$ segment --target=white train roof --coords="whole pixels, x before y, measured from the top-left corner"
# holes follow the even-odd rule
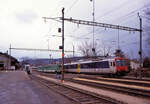
[[[90,63],[96,62],[109,61],[113,61],[114,59],[115,58],[110,58],[108,59],[104,59],[92,60],[81,60],[74,62],[63,64],[66,65],[71,65],[78,64],[81,63],[79,64]]]

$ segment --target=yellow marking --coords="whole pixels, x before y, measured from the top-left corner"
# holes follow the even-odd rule
[[[110,80],[120,81],[129,82],[134,82],[141,83],[150,84],[150,82],[146,81],[141,81],[133,80],[121,79],[109,78],[105,78],[97,77],[97,79],[101,79]]]
[[[122,84],[118,83],[107,82],[101,81],[92,80],[81,78],[72,78],[75,80],[79,80],[84,81],[97,83],[101,84],[112,85],[117,86],[115,85],[128,88],[133,88],[145,90],[150,91],[150,87],[145,87],[133,85]]]
[[[80,64],[78,64],[78,73],[80,73]]]

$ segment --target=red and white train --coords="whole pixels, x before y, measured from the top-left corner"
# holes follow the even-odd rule
[[[124,58],[118,57],[113,58],[100,60],[95,60],[81,61],[70,63],[64,64],[65,70],[65,72],[80,73],[86,73],[97,74],[101,74],[114,75],[121,76],[125,75],[128,71],[128,66],[126,62],[126,59]]]

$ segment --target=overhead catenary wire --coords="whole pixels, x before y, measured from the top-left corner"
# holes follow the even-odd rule
[[[129,0],[124,2],[122,4],[113,9],[112,9],[109,11],[105,13],[104,14],[97,17],[96,18],[96,19],[105,17],[106,16],[113,13],[114,11],[121,10],[119,9],[126,6],[126,4],[129,4],[129,1],[130,1],[130,4],[132,1],[133,3],[133,1]]]
[[[139,11],[143,9],[144,8],[146,8],[146,6],[150,5],[150,3],[148,4],[143,6],[128,13],[120,17],[114,19],[111,21],[116,21],[117,19],[117,21],[121,20],[121,21],[126,18],[129,17],[129,16],[134,14],[135,12],[136,14],[134,15],[137,15],[138,10]]]
[[[66,10],[65,14],[67,14],[70,10],[71,12],[71,10],[73,7],[79,0],[75,0],[70,7]]]
[[[72,4],[69,9],[67,9],[66,13],[68,13],[68,11],[72,9],[74,5],[79,1],[77,0],[75,0]],[[127,1],[122,4],[123,5],[124,5],[128,3],[128,1]],[[118,7],[123,7],[121,5]],[[75,31],[76,32],[78,29],[75,30]],[[116,8],[115,7],[115,9],[116,9]]]
[[[67,10],[65,14],[68,13],[79,0],[75,0],[72,4]],[[58,13],[59,12],[58,7],[60,7],[59,3],[58,6],[56,6],[55,10],[56,12],[55,13]],[[53,20],[55,20],[56,21],[56,23],[53,24],[53,25],[50,26],[53,27],[57,24],[57,22],[61,22],[61,21],[55,20],[55,18]],[[52,31],[52,28],[49,29],[47,34],[50,33]],[[46,21],[46,19],[43,20]],[[45,36],[47,36],[46,34]],[[54,13],[53,13],[54,14]],[[44,18],[45,18],[45,17]]]
[[[124,2],[123,3],[116,8],[115,8],[112,10],[111,11],[112,14],[112,11],[117,10],[119,9],[116,9],[124,6],[129,2],[127,1],[131,1],[129,0]],[[102,14],[103,18],[107,13],[108,16],[109,13],[108,12],[106,13],[103,15]],[[100,17],[102,16],[97,17],[96,19]],[[92,34],[92,30],[90,33]]]
[[[64,36],[67,37],[77,39],[91,39],[87,37],[88,38],[84,37],[76,37],[72,35],[68,35]],[[57,37],[61,37],[63,36],[57,35],[50,35],[48,36]]]
[[[126,21],[122,21],[122,19],[130,16],[131,14],[131,18],[133,16],[136,11],[137,13],[137,11],[142,9],[146,7],[144,6],[142,6],[142,7],[128,13],[116,19],[114,19],[118,21],[119,20],[121,20],[120,24],[121,22],[125,22]],[[92,31],[88,33],[88,34],[92,34]],[[106,16],[107,15],[103,15],[102,17]],[[129,3],[127,1],[124,3]],[[109,14],[108,12],[107,16]],[[122,7],[121,4],[120,6]],[[122,5],[123,5],[123,4],[122,3]],[[115,7],[115,9],[116,9],[116,8]],[[112,14],[112,11],[111,12]],[[96,19],[97,19],[97,18],[96,17]],[[127,20],[127,19],[126,18],[126,20]],[[83,34],[83,36],[84,36],[84,35]],[[113,20],[113,21],[114,21],[114,20]]]
[[[20,50],[33,51],[48,51],[57,52],[61,52],[61,50],[48,49],[42,49],[30,48],[9,48],[12,50]],[[64,50],[66,51],[64,52],[74,52],[72,51]]]

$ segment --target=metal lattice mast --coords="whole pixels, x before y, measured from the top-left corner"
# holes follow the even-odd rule
[[[94,25],[95,26],[107,28],[115,29],[129,31],[139,31],[137,32],[143,31],[141,29],[133,28],[124,26],[116,25],[111,24],[101,23],[90,21],[80,20],[69,18],[64,18],[64,20],[70,22],[78,24],[87,25],[93,26]],[[60,18],[61,20],[63,19],[61,18]]]

